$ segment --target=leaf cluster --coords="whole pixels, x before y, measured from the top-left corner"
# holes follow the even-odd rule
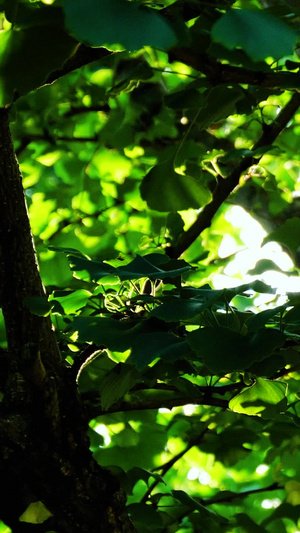
[[[282,247],[290,261],[289,282],[298,281],[299,251],[299,64],[297,44],[299,36],[299,7],[296,2],[223,1],[132,2],[124,0],[93,0],[15,1],[0,0],[2,27],[0,34],[0,108],[11,108],[11,126],[21,171],[46,297],[27,297],[24,304],[36,317],[50,316],[65,364],[82,400],[93,456],[100,465],[109,467],[128,495],[128,512],[138,532],[295,532],[299,526],[299,350],[300,304],[293,287],[284,299],[265,280],[267,270],[283,274],[275,253]],[[233,211],[245,220],[253,233],[262,224],[262,250],[277,242],[275,252],[256,260],[249,257],[244,274],[228,280],[233,261],[246,246],[245,229],[231,218]],[[21,517],[31,524],[47,522],[47,510],[40,501]],[[4,323],[1,315],[0,342],[6,348]],[[220,250],[227,238],[233,251],[223,255]]]

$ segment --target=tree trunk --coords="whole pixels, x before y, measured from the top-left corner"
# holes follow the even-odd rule
[[[28,307],[28,298],[36,297],[43,298],[45,294],[38,269],[19,167],[15,155],[10,133],[8,110],[0,109],[0,303],[4,316],[7,338],[7,350],[0,351],[0,386],[4,395],[0,407],[0,477],[5,491],[0,502],[0,518],[15,532],[33,530],[39,531],[56,530],[60,533],[69,532],[130,533],[135,531],[125,512],[125,499],[117,481],[111,473],[97,464],[90,453],[86,434],[87,424],[83,407],[78,396],[73,374],[61,359],[50,318],[35,316]],[[17,520],[30,503],[42,501],[53,516],[42,524],[34,526]]]

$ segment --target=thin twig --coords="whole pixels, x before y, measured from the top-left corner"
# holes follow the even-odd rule
[[[186,448],[177,454],[173,456],[170,460],[160,467],[155,468],[155,471],[161,471],[161,475],[163,476],[173,467],[175,463],[179,460],[193,447],[201,443],[205,435],[209,430],[207,426],[198,436],[190,441]],[[140,503],[145,503],[148,499],[152,492],[158,484],[160,482],[159,479],[155,479],[153,483],[152,483],[143,497]]]
[[[264,492],[272,491],[282,489],[277,482],[276,482],[268,486],[241,492],[239,493],[231,493],[223,497],[218,497],[220,493],[214,497],[210,499],[201,501],[201,505],[208,506],[213,504],[226,503],[230,502],[233,500],[247,497],[247,496]]]
[[[225,64],[213,59],[207,55],[198,52],[189,48],[178,48],[174,47],[169,54],[170,62],[175,61],[179,61],[191,67],[208,78],[212,86],[223,84],[243,84],[253,86],[273,89],[299,91],[299,73],[286,71],[280,72],[272,71],[252,70],[242,67]]]

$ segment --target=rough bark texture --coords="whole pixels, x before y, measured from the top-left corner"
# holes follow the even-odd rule
[[[40,277],[34,249],[20,172],[13,148],[9,127],[8,110],[1,109],[0,114],[0,301],[5,321],[8,349],[0,351],[0,386],[5,395],[0,405],[0,476],[5,491],[0,500],[0,518],[15,532],[56,530],[60,533],[69,532],[110,533],[130,533],[135,531],[125,512],[125,499],[116,479],[94,461],[89,449],[86,434],[87,425],[83,407],[78,396],[73,374],[62,362],[49,317],[39,317],[31,313],[26,304],[26,298],[44,297],[44,290]],[[30,503],[41,500],[54,516],[41,525],[23,524],[18,519]]]

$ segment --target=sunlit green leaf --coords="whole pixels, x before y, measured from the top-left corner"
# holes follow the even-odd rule
[[[55,291],[51,297],[49,301],[55,301],[59,302],[63,309],[66,314],[70,314],[74,313],[85,306],[87,302],[91,296],[91,292],[81,289],[73,292],[69,291]]]
[[[229,408],[236,412],[251,415],[257,415],[267,419],[275,417],[278,414],[285,411],[287,403],[286,398],[287,385],[285,383],[276,381],[272,382],[258,377],[256,381],[253,385],[242,391],[236,396],[229,401]]]
[[[40,524],[46,521],[50,517],[54,515],[45,507],[45,505],[40,501],[30,503],[26,510],[22,514],[19,518],[19,521],[34,524]]]

